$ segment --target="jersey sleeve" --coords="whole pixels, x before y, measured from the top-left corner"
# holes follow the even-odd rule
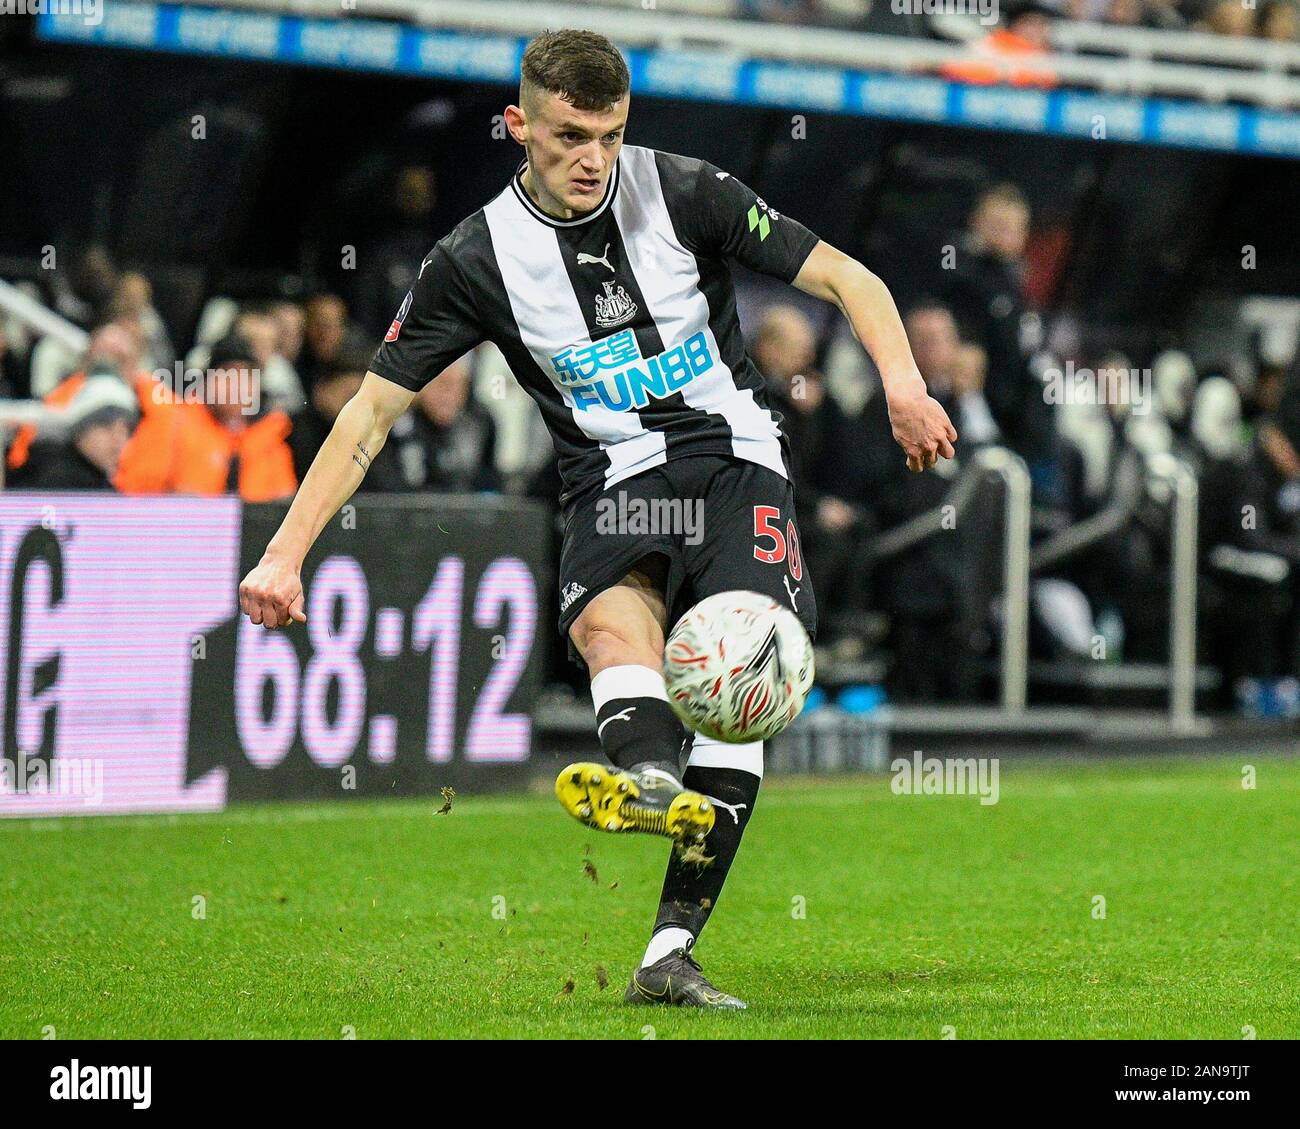
[[[371,362],[371,371],[412,391],[418,391],[458,359],[486,339],[476,313],[471,291],[446,248],[439,243],[422,263],[419,274]]]
[[[702,253],[736,260],[750,269],[791,283],[819,241],[818,237],[805,226],[772,208],[750,188],[726,172],[707,162],[700,162],[691,209],[691,236]]]

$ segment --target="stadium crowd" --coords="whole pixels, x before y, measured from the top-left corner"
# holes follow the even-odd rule
[[[1300,25],[1295,0],[1261,0],[1258,4],[1241,0],[1004,0],[999,6],[1007,22],[1029,11],[1048,21],[1058,19],[1160,29],[1196,31],[1219,35],[1296,42]],[[731,15],[757,21],[882,31],[880,20],[871,17],[882,5],[871,0],[737,0]],[[941,0],[901,0],[884,6],[895,15],[965,14],[976,10],[976,5],[943,4]],[[673,7],[673,0],[659,0],[661,8]],[[699,10],[688,2],[684,10]],[[610,0],[591,0],[595,3],[606,3]]]
[[[1163,661],[1167,647],[1168,519],[1149,511],[1143,485],[1150,461],[1170,452],[1196,467],[1200,480],[1202,645],[1247,698],[1300,672],[1300,372],[1255,358],[1251,370],[1197,370],[1186,353],[1168,351],[1136,360],[1090,347],[1076,327],[1038,315],[1026,282],[1031,209],[1014,185],[992,185],[974,204],[945,283],[936,293],[899,296],[917,365],[959,430],[958,458],[924,475],[909,474],[891,438],[887,410],[868,359],[842,328],[826,333],[798,303],[741,301],[751,352],[786,423],[801,509],[799,520],[822,611],[822,644],[849,661],[884,645],[892,656],[889,689],[899,699],[966,698],[980,692],[976,665],[995,648],[993,593],[972,578],[997,575],[998,534],[984,530],[981,558],[939,536],[895,557],[876,554],[878,535],[940,506],[981,447],[1005,446],[1023,458],[1032,480],[1035,537],[1040,540],[1133,498],[1133,519],[1033,580],[1033,645],[1039,658],[1095,659],[1097,638],[1106,640],[1108,656]],[[117,269],[103,249],[92,246],[46,284],[43,300],[90,333],[80,356],[50,338],[29,339],[17,321],[0,322],[0,379],[5,397],[32,397],[62,411],[61,425],[45,434],[32,424],[10,429],[4,462],[7,489],[108,489],[124,493],[237,493],[250,502],[291,496],[341,409],[360,384],[390,312],[359,319],[343,295],[321,292],[302,300],[208,301],[189,349],[180,359],[143,275]],[[364,491],[504,491],[555,502],[559,483],[541,420],[493,347],[485,346],[451,366],[416,397],[362,484]]]

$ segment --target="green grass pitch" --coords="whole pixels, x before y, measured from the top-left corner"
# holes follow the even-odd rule
[[[895,796],[886,776],[767,782],[731,878],[697,951],[707,975],[751,1004],[747,1013],[710,1014],[623,1006],[621,997],[653,916],[667,844],[649,838],[604,836],[569,821],[550,796],[459,797],[451,814],[434,815],[440,800],[248,806],[215,815],[0,822],[0,1037],[171,1037],[560,1037],[1223,1038],[1300,1036],[1300,761],[1259,758],[1255,788],[1242,788],[1242,760],[1219,759],[1031,764],[1002,761],[1000,802],[982,807],[975,796]]]

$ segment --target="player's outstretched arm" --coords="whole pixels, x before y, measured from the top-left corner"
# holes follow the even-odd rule
[[[919,472],[933,466],[939,456],[952,459],[957,433],[942,406],[929,395],[914,360],[899,313],[886,285],[863,265],[823,241],[818,243],[794,280],[794,285],[807,293],[837,305],[846,316],[856,336],[870,354],[881,375],[894,437],[906,454],[908,469]]]
[[[306,620],[300,572],[304,558],[321,531],[358,488],[372,460],[382,448],[393,424],[407,409],[415,393],[373,373],[368,373],[360,389],[339,413],[331,431],[301,483],[289,511],[258,564],[240,584],[240,609],[255,623],[271,629]]]

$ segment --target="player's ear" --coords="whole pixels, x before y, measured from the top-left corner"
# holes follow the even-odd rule
[[[511,105],[505,108],[504,116],[505,124],[512,138],[521,145],[526,144],[528,137],[528,121],[526,112],[520,105]]]

